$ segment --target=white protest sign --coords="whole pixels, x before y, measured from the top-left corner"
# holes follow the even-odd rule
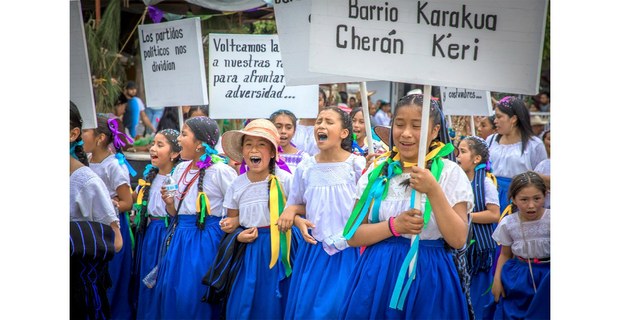
[[[78,108],[83,121],[82,125],[82,129],[97,128],[95,104],[89,62],[87,51],[80,1],[74,0],[70,1],[70,100],[74,102]]]
[[[441,87],[441,94],[442,110],[445,115],[460,115],[483,116],[489,116],[493,114],[491,96],[489,91],[474,90],[450,87]]]
[[[352,82],[366,81],[368,79],[363,78],[314,72],[309,72],[309,49],[310,27],[311,19],[310,15],[312,2],[311,0],[275,0],[274,3],[275,16],[277,27],[286,83],[288,86],[299,85]]]
[[[312,0],[309,71],[332,73],[383,80],[526,94],[536,94],[539,86],[539,79],[547,5],[547,0],[433,0],[423,1],[401,0],[382,1],[360,0]]]
[[[291,87],[286,86],[277,35],[212,34],[209,37],[209,76],[210,116],[216,119],[265,118],[278,109],[286,109],[292,112],[299,118],[316,118],[318,107],[318,85],[299,86]]]
[[[208,105],[206,75],[204,65],[204,54],[201,31],[200,18],[190,18],[175,21],[139,26],[139,41],[140,45],[143,75],[145,87],[146,102],[148,106],[159,107],[185,105]]]

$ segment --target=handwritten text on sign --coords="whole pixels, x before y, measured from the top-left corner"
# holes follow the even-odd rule
[[[529,94],[537,93],[546,11],[546,0],[463,0],[459,1],[433,0],[424,1],[396,0],[378,2],[369,0],[313,0],[310,45],[310,70],[316,72],[331,72],[350,76],[371,77],[384,80]]]
[[[493,114],[490,93],[489,91],[475,90],[457,88],[441,87],[441,95],[442,109],[445,115],[462,115],[485,116],[489,116]]]
[[[139,26],[139,38],[147,104],[152,107],[159,107],[185,105],[203,105],[208,104],[206,86],[206,79],[200,22],[200,18],[190,18],[169,22]]]
[[[301,118],[311,118],[316,116],[316,106],[318,99],[318,85],[306,86],[286,87],[277,35],[209,34],[209,91],[211,99],[211,114],[213,118],[250,118],[267,117],[274,111],[278,109],[288,109]]]

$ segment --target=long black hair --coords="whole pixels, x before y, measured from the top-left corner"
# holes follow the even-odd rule
[[[517,120],[516,126],[520,130],[522,145],[521,151],[523,155],[526,148],[528,141],[535,135],[532,129],[530,121],[530,112],[523,101],[513,96],[508,96],[503,98],[497,103],[496,108],[509,117],[516,116]],[[498,133],[495,140],[499,143],[502,135]]]
[[[75,155],[80,162],[86,166],[89,165],[88,161],[87,156],[83,148],[82,143],[81,131],[83,122],[81,115],[77,106],[70,100],[70,129],[78,128],[80,129],[80,133],[75,141],[71,143],[70,147],[73,148]]]

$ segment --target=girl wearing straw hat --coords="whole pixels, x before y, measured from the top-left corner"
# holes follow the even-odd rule
[[[225,154],[238,163],[245,159],[247,171],[235,179],[227,191],[224,202],[228,218],[222,221],[222,229],[230,233],[235,232],[235,228],[230,228],[231,222],[244,230],[236,234],[236,241],[245,244],[244,252],[233,264],[239,264],[239,268],[234,279],[226,303],[226,319],[279,319],[283,317],[291,274],[291,247],[294,237],[291,230],[280,232],[277,225],[277,219],[284,208],[292,174],[277,167],[278,151],[278,132],[273,123],[265,119],[256,119],[247,124],[244,129],[227,131],[222,137],[222,144]],[[238,224],[233,222],[236,217]]]

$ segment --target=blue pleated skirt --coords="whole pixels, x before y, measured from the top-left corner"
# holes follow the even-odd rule
[[[470,291],[470,295],[476,319],[483,319],[483,311],[485,306],[493,302],[494,298],[492,293],[490,289],[492,284],[494,274],[493,274],[491,270],[481,271],[471,276]]]
[[[163,319],[215,319],[219,317],[220,313],[219,307],[201,301],[206,289],[202,282],[202,278],[212,264],[216,254],[218,245],[223,235],[219,225],[220,217],[211,216],[206,219],[204,230],[200,230],[196,225],[196,215],[178,215],[178,222],[168,249],[160,263],[155,288],[156,301],[159,305],[159,311],[154,318]]]
[[[410,247],[411,240],[403,237],[391,237],[374,245],[367,247],[356,266],[348,283],[339,316],[340,319],[468,319],[468,311],[466,298],[462,290],[457,270],[450,251],[446,249],[443,240],[420,240],[418,251],[417,272],[416,277],[408,291],[403,310],[389,308],[390,301],[397,279],[399,271]]]
[[[533,302],[536,301],[536,305],[549,307],[550,303],[549,288],[549,284],[543,281],[550,273],[550,263],[531,263],[532,271],[537,288],[542,287],[535,294],[528,263],[515,258],[506,261],[502,269],[501,279],[504,290],[506,296],[500,298],[495,308],[494,319],[522,319],[526,317]],[[531,314],[536,314],[533,310]]]
[[[360,256],[358,248],[348,248],[331,256],[325,252],[320,241],[315,246],[302,240],[295,259],[284,319],[333,319],[337,317],[344,295],[345,286]]]
[[[247,244],[240,269],[232,286],[230,295],[227,303],[226,318],[231,319],[282,319],[286,303],[290,281],[290,277],[286,277],[284,265],[279,261],[271,270],[269,266],[271,255],[271,243],[270,230],[266,228],[258,228],[258,238],[253,242]]]
[[[142,235],[137,250],[136,258],[138,265],[138,296],[137,311],[136,315],[137,319],[151,319],[155,317],[157,308],[160,303],[155,297],[155,289],[148,289],[141,280],[156,266],[161,249],[165,239],[166,231],[165,220],[151,220],[143,236]]]
[[[110,306],[111,314],[111,319],[132,319],[134,315],[134,311],[131,306],[130,295],[130,286],[132,266],[132,256],[131,231],[129,225],[129,221],[126,213],[121,213],[119,216],[120,229],[123,241],[123,246],[121,250],[115,254],[113,258],[108,265],[108,269],[112,285],[107,291],[107,295]]]
[[[503,213],[504,209],[507,207],[510,202],[509,195],[509,187],[512,180],[511,178],[503,177],[497,177],[498,193],[500,205],[500,214]]]

